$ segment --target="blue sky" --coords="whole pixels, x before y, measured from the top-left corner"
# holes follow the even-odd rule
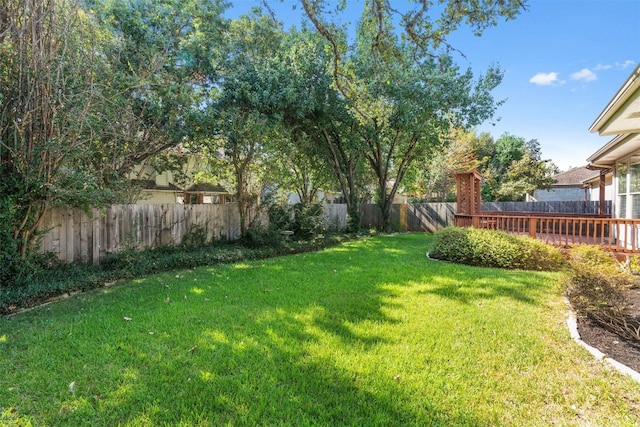
[[[504,22],[485,31],[481,37],[475,37],[464,27],[449,39],[450,43],[465,55],[456,57],[462,68],[470,67],[479,75],[492,64],[499,65],[504,72],[503,82],[494,92],[496,99],[506,100],[495,116],[499,121],[482,125],[476,130],[489,132],[496,138],[505,133],[539,141],[543,158],[552,160],[562,170],[585,165],[587,158],[612,138],[590,133],[588,129],[640,61],[640,0],[530,0],[525,11],[512,21]],[[302,15],[300,6],[292,10],[297,0],[269,1],[279,18],[288,27],[299,23]],[[249,0],[231,0],[234,4],[228,14],[231,18],[247,11],[258,2]],[[356,4],[355,11],[361,8],[362,0],[347,0]],[[344,23],[358,18],[344,16]]]

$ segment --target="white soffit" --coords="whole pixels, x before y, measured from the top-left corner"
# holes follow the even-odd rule
[[[640,132],[640,65],[638,65],[623,85],[590,127],[590,132],[597,132],[601,135],[615,135],[625,133],[636,133]]]
[[[640,151],[640,133],[636,133],[634,134],[620,135],[612,140],[586,160],[591,164],[595,166],[614,166],[617,161],[629,156]]]

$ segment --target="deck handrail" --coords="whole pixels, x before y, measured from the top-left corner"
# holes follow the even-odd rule
[[[493,229],[516,234],[527,235],[550,244],[566,247],[581,244],[592,244],[599,245],[612,252],[624,254],[640,254],[640,219],[625,219],[596,215],[582,215],[578,216],[561,214],[553,216],[547,214],[541,215],[534,213],[519,214],[509,213],[492,213],[482,212],[481,214],[469,215],[460,214],[455,216],[455,226]]]

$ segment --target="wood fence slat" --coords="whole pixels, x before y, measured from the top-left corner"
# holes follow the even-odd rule
[[[66,217],[65,219],[70,226],[67,230],[66,241],[66,258],[74,258],[76,251],[76,247],[79,242],[78,234],[77,229],[79,225],[76,221],[76,217],[73,209],[68,208],[67,211]]]
[[[91,251],[90,258],[92,263],[97,265],[100,261],[100,249],[102,244],[101,223],[101,213],[96,209],[92,209],[91,226]]]
[[[81,262],[86,263],[88,254],[87,246],[85,212],[78,210],[73,211],[74,221],[74,238],[75,240],[73,257]]]

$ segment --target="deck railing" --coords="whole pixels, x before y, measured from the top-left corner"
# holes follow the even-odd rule
[[[581,244],[591,244],[600,245],[612,252],[624,254],[640,254],[640,219],[627,219],[613,218],[594,215],[590,216],[565,214],[534,214],[495,212],[482,212],[481,214],[471,215],[456,215],[456,226],[494,229],[516,234],[527,235],[550,244],[566,247]]]

